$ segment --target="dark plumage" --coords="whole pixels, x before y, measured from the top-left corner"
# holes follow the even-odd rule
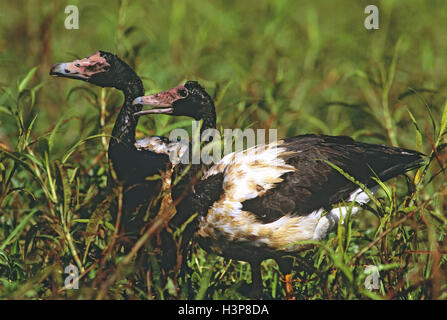
[[[230,154],[205,171],[200,181],[195,184],[192,194],[181,207],[177,207],[178,215],[184,219],[198,211],[200,220],[196,223],[195,237],[204,249],[229,258],[248,261],[252,264],[253,285],[259,296],[261,282],[259,264],[263,259],[272,258],[277,260],[283,273],[289,273],[291,267],[290,260],[284,257],[306,248],[296,243],[307,240],[320,240],[335,226],[340,216],[351,210],[351,215],[359,211],[358,206],[351,209],[342,206],[343,201],[355,201],[360,205],[369,201],[367,195],[355,184],[326,162],[327,161],[340,168],[373,191],[377,189],[377,183],[372,176],[384,181],[422,165],[423,157],[419,152],[395,147],[357,142],[348,137],[340,136],[313,135],[309,134],[284,139],[268,145],[259,145],[245,151]],[[140,103],[158,106],[158,109],[146,110],[138,113],[165,113],[175,115],[184,115],[203,120],[202,131],[208,128],[215,128],[215,116],[214,105],[208,94],[197,83],[189,82],[166,92],[136,99]],[[194,174],[200,171],[201,165],[192,165]],[[192,184],[190,175],[183,184]],[[287,292],[291,294],[290,277]]]
[[[153,106],[157,108],[137,112],[136,115],[153,114],[166,114],[182,116],[188,116],[197,120],[203,119],[203,124],[201,129],[201,133],[208,128],[215,128],[216,124],[216,115],[212,99],[197,82],[189,81],[183,85],[173,88],[170,90],[149,96],[141,97],[134,100],[134,104],[143,104]],[[176,180],[176,178],[183,175],[183,177],[172,189],[171,193],[173,202],[176,203],[176,213],[169,222],[170,228],[174,230],[183,226],[194,213],[193,207],[196,207],[200,202],[191,192],[194,186],[207,166],[200,164],[191,164],[178,163],[174,169],[172,181]],[[182,241],[179,248],[183,258],[182,262],[184,265],[185,259],[184,258],[187,253],[189,243],[198,227],[199,220],[195,219],[186,226],[182,235]],[[165,245],[163,249],[162,262],[164,269],[170,269],[176,263],[177,257],[177,247],[173,241],[169,241],[169,245]],[[188,146],[189,159],[192,159],[192,148]],[[211,196],[218,196],[219,192],[206,192]],[[216,188],[222,188],[222,181],[216,184]],[[213,108],[208,108],[211,103]],[[204,185],[204,187],[209,187],[209,185]],[[178,155],[181,157],[182,153]]]
[[[285,180],[274,189],[270,189],[263,196],[247,200],[242,203],[244,210],[252,212],[264,223],[272,222],[291,212],[297,215],[306,215],[321,208],[329,211],[334,204],[347,199],[351,193],[358,189],[358,185],[348,180],[323,160],[329,161],[370,188],[378,183],[370,177],[375,177],[385,181],[393,177],[418,166],[421,160],[421,153],[410,150],[381,145],[362,143],[345,136],[330,136],[309,134],[285,139],[281,146],[296,153],[285,162],[299,170],[292,172],[286,173],[281,177]]]
[[[143,83],[133,69],[115,55],[101,50],[83,59],[77,60],[72,62],[55,64],[51,69],[50,75],[82,80],[101,87],[113,87],[123,92],[125,97],[124,102],[115,123],[109,144],[108,153],[110,166],[115,171],[117,179],[123,186],[125,191],[123,201],[123,224],[128,235],[135,235],[141,226],[141,219],[143,215],[135,215],[137,211],[145,209],[145,205],[149,203],[152,198],[158,195],[161,187],[161,180],[146,181],[146,177],[154,175],[166,170],[170,164],[169,157],[165,154],[141,148],[136,148],[135,134],[138,118],[133,115],[142,109],[141,105],[131,103],[135,98],[144,94]],[[108,183],[111,187],[115,183],[110,173]]]

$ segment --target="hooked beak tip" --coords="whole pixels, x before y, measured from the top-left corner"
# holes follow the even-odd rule
[[[142,97],[138,97],[134,99],[132,103],[133,105],[142,104]]]
[[[65,67],[66,63],[59,63],[54,65],[53,65],[51,69],[50,70],[50,75],[56,76],[58,75],[65,74],[67,73],[65,69],[66,69]]]

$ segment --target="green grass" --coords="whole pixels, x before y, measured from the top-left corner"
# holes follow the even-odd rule
[[[445,180],[447,111],[446,53],[447,4],[443,1],[378,1],[380,12],[380,30],[368,31],[363,27],[364,9],[371,1],[94,1],[70,2],[80,7],[80,30],[64,30],[64,1],[3,2],[0,16],[0,287],[1,299],[166,299],[170,298],[213,299],[247,299],[250,270],[249,264],[211,256],[196,246],[188,263],[191,271],[185,279],[161,281],[157,250],[141,239],[142,253],[137,257],[123,254],[119,249],[113,210],[99,200],[105,195],[107,175],[106,147],[113,123],[122,102],[121,94],[113,89],[103,89],[71,80],[49,78],[51,64],[85,56],[99,49],[115,52],[134,67],[142,77],[148,93],[168,89],[187,79],[199,80],[215,98],[219,125],[223,128],[277,128],[279,137],[310,133],[348,135],[365,142],[390,144],[418,150],[428,155],[430,162],[419,171],[388,181],[365,210],[341,224],[326,240],[299,255],[292,273],[296,298],[301,299],[447,299],[447,249],[446,238],[447,184]],[[167,134],[169,128],[190,127],[188,119],[159,116],[143,118],[138,127],[138,137],[150,134]],[[262,264],[265,298],[284,298],[284,288],[277,265],[272,259]],[[65,268],[70,264],[77,265],[82,275],[78,290],[64,290]],[[365,268],[373,264],[380,269],[380,289],[372,291],[365,290]],[[121,195],[118,190],[108,200]]]

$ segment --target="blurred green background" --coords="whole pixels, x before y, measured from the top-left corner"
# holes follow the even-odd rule
[[[50,161],[59,160],[82,138],[101,133],[110,133],[123,98],[115,89],[104,89],[74,80],[51,78],[48,73],[52,64],[84,57],[100,49],[115,53],[132,66],[143,79],[147,93],[168,89],[187,80],[198,80],[215,97],[219,126],[225,128],[276,128],[279,137],[310,133],[352,136],[360,141],[396,145],[436,155],[414,199],[406,201],[403,179],[392,185],[393,197],[382,201],[393,208],[389,217],[365,213],[367,220],[354,222],[359,233],[354,244],[343,249],[343,254],[355,255],[379,234],[401,218],[403,213],[398,208],[423,204],[425,214],[417,213],[409,226],[390,229],[389,239],[378,242],[359,264],[406,262],[405,268],[389,276],[378,293],[380,297],[412,299],[445,298],[446,262],[445,255],[446,203],[445,174],[439,170],[446,162],[443,112],[447,94],[447,2],[440,0],[352,1],[348,0],[326,1],[316,0],[190,1],[19,1],[0,2],[0,147],[10,151],[29,152],[26,162],[39,153],[40,141],[51,140]],[[73,294],[57,291],[52,283],[62,284],[55,275],[47,284],[43,279],[73,260],[65,243],[57,247],[36,241],[35,251],[22,248],[29,243],[30,227],[54,238],[54,220],[44,218],[53,207],[44,197],[45,191],[20,167],[15,171],[10,157],[2,157],[2,191],[0,199],[0,256],[0,296],[37,298]],[[232,284],[249,278],[247,264],[229,264],[221,259],[213,269],[202,252],[194,259],[198,274],[205,270],[215,270],[193,279],[197,285],[185,297],[212,298],[240,298]],[[312,273],[295,272],[305,282],[296,285],[300,298],[372,298],[356,289],[362,283],[340,271],[338,264],[321,253],[315,263],[334,278],[320,277],[315,284]],[[75,171],[77,187],[73,187],[83,198],[105,187],[107,139],[94,139],[76,149],[67,162]],[[174,127],[190,127],[188,118],[144,117],[139,123],[137,135],[166,134]],[[81,254],[86,219],[95,208],[91,203],[84,212],[72,209],[74,217],[79,219],[72,232]],[[265,285],[270,288],[269,298],[282,297],[277,269],[268,262],[264,267]],[[366,30],[364,8],[375,3],[379,8],[379,30]],[[79,30],[67,30],[64,26],[66,5],[76,5],[79,9]],[[152,298],[146,284],[125,295],[117,289],[109,298]],[[83,287],[98,286],[95,275],[89,274]],[[436,250],[437,254],[403,254],[409,250]],[[40,215],[24,222],[25,212],[39,209]],[[28,139],[24,140],[20,127],[31,126]],[[225,282],[234,290],[229,293],[218,285]],[[84,292],[77,297],[92,298],[96,293]],[[15,172],[10,184],[4,184],[8,173]],[[45,277],[38,273],[51,267]],[[7,238],[14,229],[18,231],[11,239]],[[168,296],[157,293],[156,298]]]
[[[75,116],[79,119],[66,125],[63,139],[58,139],[56,148],[74,143],[78,137],[93,132],[99,111],[75,94],[66,100],[67,92],[79,83],[49,78],[48,71],[52,64],[85,56],[99,49],[116,53],[135,68],[144,81],[147,92],[170,88],[187,79],[198,79],[212,94],[216,84],[229,88],[217,106],[219,122],[224,127],[244,127],[249,126],[278,128],[280,137],[312,132],[364,136],[364,140],[391,142],[384,129],[381,91],[390,72],[389,68],[395,54],[397,64],[389,97],[399,144],[406,145],[405,136],[412,134],[406,107],[423,119],[427,117],[420,98],[398,100],[399,96],[412,89],[437,90],[439,99],[429,102],[441,106],[445,87],[443,72],[446,68],[447,25],[446,4],[442,1],[381,1],[94,1],[33,1],[1,2],[0,82],[4,86],[9,86],[35,66],[39,68],[33,81],[46,83],[39,91],[33,110],[24,110],[28,121],[38,112],[35,130],[38,135],[46,131],[62,117]],[[380,30],[364,29],[364,8],[373,2],[380,5]],[[64,29],[65,7],[68,3],[79,7],[79,30]],[[13,143],[15,134],[9,118],[2,115],[0,134],[5,141]],[[115,110],[107,106],[108,113]],[[145,128],[154,128],[152,123]]]

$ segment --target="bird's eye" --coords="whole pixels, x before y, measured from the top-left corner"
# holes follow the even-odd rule
[[[179,88],[178,93],[181,97],[186,97],[187,95],[187,91],[184,89],[180,89]]]

